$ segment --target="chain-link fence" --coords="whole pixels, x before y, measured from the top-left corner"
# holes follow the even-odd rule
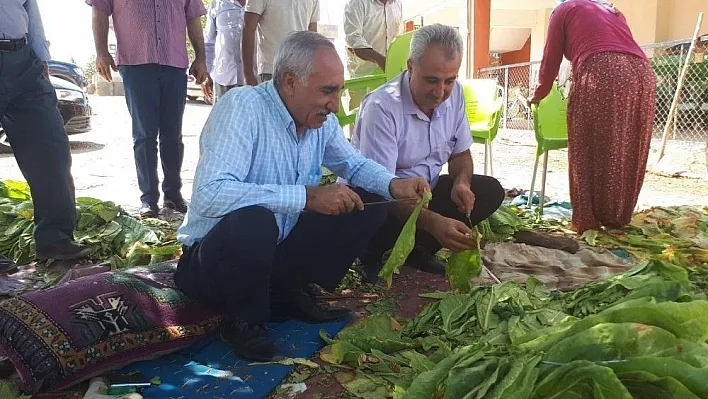
[[[696,142],[708,142],[708,38],[704,37],[696,46],[676,111],[670,125],[669,139]],[[502,128],[529,130],[533,128],[530,111],[525,101],[536,87],[540,62],[531,62],[518,64],[480,69],[476,77],[496,79],[504,89],[506,104],[502,121]],[[655,137],[661,137],[667,122],[680,73],[686,59],[691,40],[659,43],[643,46],[657,77],[655,129]]]

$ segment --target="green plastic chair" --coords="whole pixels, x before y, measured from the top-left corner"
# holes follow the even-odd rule
[[[378,67],[375,71],[376,73],[366,76],[351,78],[345,81],[344,87],[340,94],[339,112],[335,113],[342,128],[355,122],[358,111],[358,105],[351,109],[344,106],[343,99],[344,95],[351,90],[360,90],[369,93],[395,77],[407,68],[407,62],[410,52],[410,45],[413,33],[412,31],[398,36],[393,40],[387,51],[386,62],[386,71],[382,72]]]
[[[482,144],[485,146],[484,174],[487,175],[489,167],[489,175],[493,175],[493,160],[492,143],[497,135],[500,123],[504,101],[503,94],[503,88],[499,85],[495,79],[469,79],[460,81],[462,85],[465,98],[465,106],[467,118],[470,126],[470,133],[475,143]]]
[[[542,100],[538,105],[532,103],[531,110],[533,119],[534,129],[537,144],[536,157],[527,204],[530,207],[533,201],[534,188],[540,156],[544,155],[543,167],[539,208],[540,215],[543,213],[543,204],[545,192],[546,179],[549,151],[568,148],[567,111],[567,102],[563,97],[557,84],[555,83],[548,96]]]

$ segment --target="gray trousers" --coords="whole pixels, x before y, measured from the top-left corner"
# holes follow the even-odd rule
[[[216,83],[214,83],[214,103],[215,103],[220,99],[231,89],[235,87],[240,87],[237,85],[223,85]]]

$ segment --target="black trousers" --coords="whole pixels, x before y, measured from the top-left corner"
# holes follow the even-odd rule
[[[385,207],[375,206],[339,216],[331,216],[310,212],[302,213],[295,227],[283,241],[278,243],[279,231],[273,212],[262,207],[253,206],[234,211],[226,216],[198,243],[184,250],[175,275],[175,283],[188,297],[205,305],[221,309],[227,317],[239,319],[255,324],[265,323],[270,317],[271,291],[275,292],[302,289],[308,284],[315,283],[328,290],[333,290],[342,279],[359,253],[379,229],[386,217]],[[358,190],[364,202],[379,201],[381,197]]]
[[[72,162],[69,141],[64,129],[64,123],[57,107],[57,99],[54,88],[51,83],[43,74],[43,64],[27,44],[22,49],[12,52],[0,52],[0,122],[11,144],[17,164],[30,187],[34,206],[34,220],[35,224],[34,237],[37,248],[43,249],[57,241],[68,239],[72,239],[76,223],[75,190],[71,170]]]
[[[505,197],[505,192],[498,180],[492,177],[483,175],[474,175],[471,184],[471,189],[475,196],[475,204],[470,216],[471,221],[473,226],[488,218],[499,208]],[[389,214],[386,221],[361,256],[362,261],[367,262],[378,261],[386,251],[392,248],[403,227],[405,220],[401,220],[393,214]],[[468,224],[467,216],[460,212],[451,199],[451,191],[454,179],[448,175],[441,175],[434,189],[432,199],[427,208],[443,216],[456,219]],[[431,234],[418,229],[415,241],[417,246],[433,253],[439,251],[442,247],[439,241]]]

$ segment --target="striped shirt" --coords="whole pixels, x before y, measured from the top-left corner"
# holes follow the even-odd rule
[[[329,115],[321,128],[308,130],[300,138],[296,133],[295,124],[272,82],[268,81],[258,86],[232,89],[213,108],[200,136],[200,154],[195,174],[190,206],[176,238],[188,247],[199,241],[225,216],[235,210],[250,206],[262,206],[274,212],[279,229],[279,239],[283,240],[294,227],[306,204],[306,186],[318,186],[321,176],[321,167],[324,166],[356,186],[390,199],[389,184],[395,176],[380,165],[362,156],[346,139],[334,115]]]
[[[87,4],[98,9],[104,13],[112,16],[117,43],[116,65],[125,65],[159,64],[181,68],[188,68],[188,61],[186,46],[186,25],[188,21],[206,14],[206,10],[202,0],[86,0]]]

